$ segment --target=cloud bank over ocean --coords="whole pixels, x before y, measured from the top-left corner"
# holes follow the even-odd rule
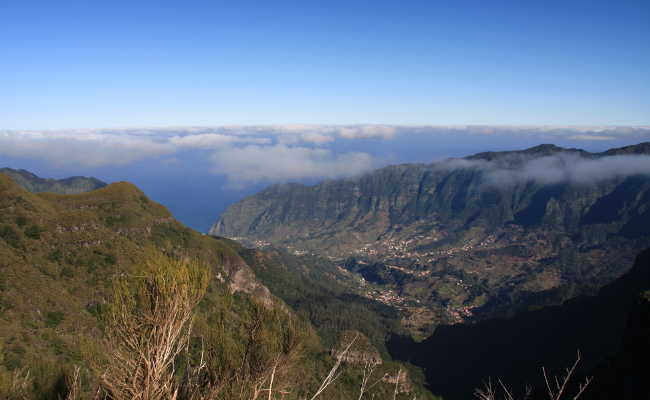
[[[650,127],[477,126],[419,126],[363,124],[351,125],[294,125],[279,125],[102,129],[81,129],[38,131],[0,130],[0,156],[24,159],[38,159],[56,166],[101,167],[126,165],[143,160],[159,160],[166,163],[187,151],[195,152],[195,157],[202,157],[212,165],[210,171],[240,185],[251,183],[320,178],[336,178],[356,175],[382,165],[383,161],[365,147],[371,143],[388,146],[399,143],[405,146],[422,138],[444,137],[446,141],[500,138],[526,138],[549,142],[560,140],[577,144],[605,142],[624,139],[640,141],[650,140]],[[570,180],[578,180],[570,171],[579,171],[583,175],[597,166],[587,163],[579,163],[565,171],[554,160],[546,160],[547,164],[531,164],[524,170],[508,173],[495,173],[494,181],[524,179],[535,171],[542,171],[551,180],[556,176],[563,176]],[[611,159],[609,171],[624,171],[627,165]],[[538,179],[547,179],[540,175]]]
[[[283,180],[297,180],[305,178],[337,178],[357,175],[370,170],[374,165],[372,157],[368,153],[358,152],[346,152],[337,155],[326,149],[290,146],[279,144],[271,146],[264,146],[254,145],[237,148],[224,149],[213,154],[213,160],[215,164],[214,172],[226,175],[235,186],[267,181],[275,181],[279,177]]]

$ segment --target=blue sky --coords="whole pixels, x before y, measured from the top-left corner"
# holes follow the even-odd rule
[[[102,128],[142,126],[303,123],[478,124],[650,125],[650,3],[646,1],[453,1],[382,1],[164,2],[18,1],[6,0],[0,3],[0,43],[2,50],[0,72],[0,129]]]
[[[393,163],[425,162],[490,150],[521,149],[544,142],[596,151],[650,140],[650,1],[327,1],[204,1],[88,1],[44,2],[3,0],[0,4],[0,166],[28,169],[44,177],[95,176],[108,182],[127,180],[133,182],[187,224],[203,232],[229,204],[272,183],[292,181],[312,183],[324,179],[353,176]]]

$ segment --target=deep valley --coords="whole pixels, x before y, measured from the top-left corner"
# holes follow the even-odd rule
[[[562,302],[579,294],[593,294],[600,287],[625,273],[639,252],[650,246],[650,179],[645,174],[600,172],[608,164],[629,158],[634,162],[649,162],[650,144],[644,143],[600,153],[543,145],[521,151],[487,153],[425,165],[400,165],[388,167],[357,178],[326,182],[313,186],[292,184],[273,186],[230,207],[212,227],[210,234],[228,237],[254,247],[280,246],[297,256],[309,254],[328,260],[355,284],[358,294],[396,308],[402,316],[402,325],[416,337],[425,338],[437,326],[515,314],[524,310]],[[519,174],[538,163],[560,177],[526,176]],[[571,169],[590,168],[588,181],[571,174]]]

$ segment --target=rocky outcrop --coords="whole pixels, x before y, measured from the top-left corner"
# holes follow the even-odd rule
[[[238,256],[224,257],[222,265],[226,275],[225,280],[232,292],[241,292],[249,295],[268,308],[274,308],[274,299],[269,289],[260,282],[247,264]]]

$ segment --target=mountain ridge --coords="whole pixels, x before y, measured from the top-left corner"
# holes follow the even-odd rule
[[[561,301],[580,292],[591,292],[624,273],[624,265],[632,265],[632,256],[650,245],[650,156],[650,142],[594,154],[547,144],[520,151],[480,154],[429,164],[405,164],[385,167],[360,177],[326,181],[312,186],[293,184],[272,186],[229,207],[211,228],[210,234],[228,237],[253,246],[282,246],[298,254],[311,253],[326,257],[357,274],[359,270],[350,259],[369,264],[372,271],[363,277],[372,279],[379,273],[395,277],[387,286],[382,279],[379,288],[409,304],[405,322],[424,335],[429,325],[440,323],[452,323],[528,306],[529,299],[557,297],[552,302]]]
[[[52,192],[62,194],[76,194],[98,189],[106,186],[106,183],[94,177],[75,176],[62,179],[42,178],[29,171],[22,169],[0,168],[0,172],[9,176],[17,183],[29,191],[34,193],[43,192]]]

